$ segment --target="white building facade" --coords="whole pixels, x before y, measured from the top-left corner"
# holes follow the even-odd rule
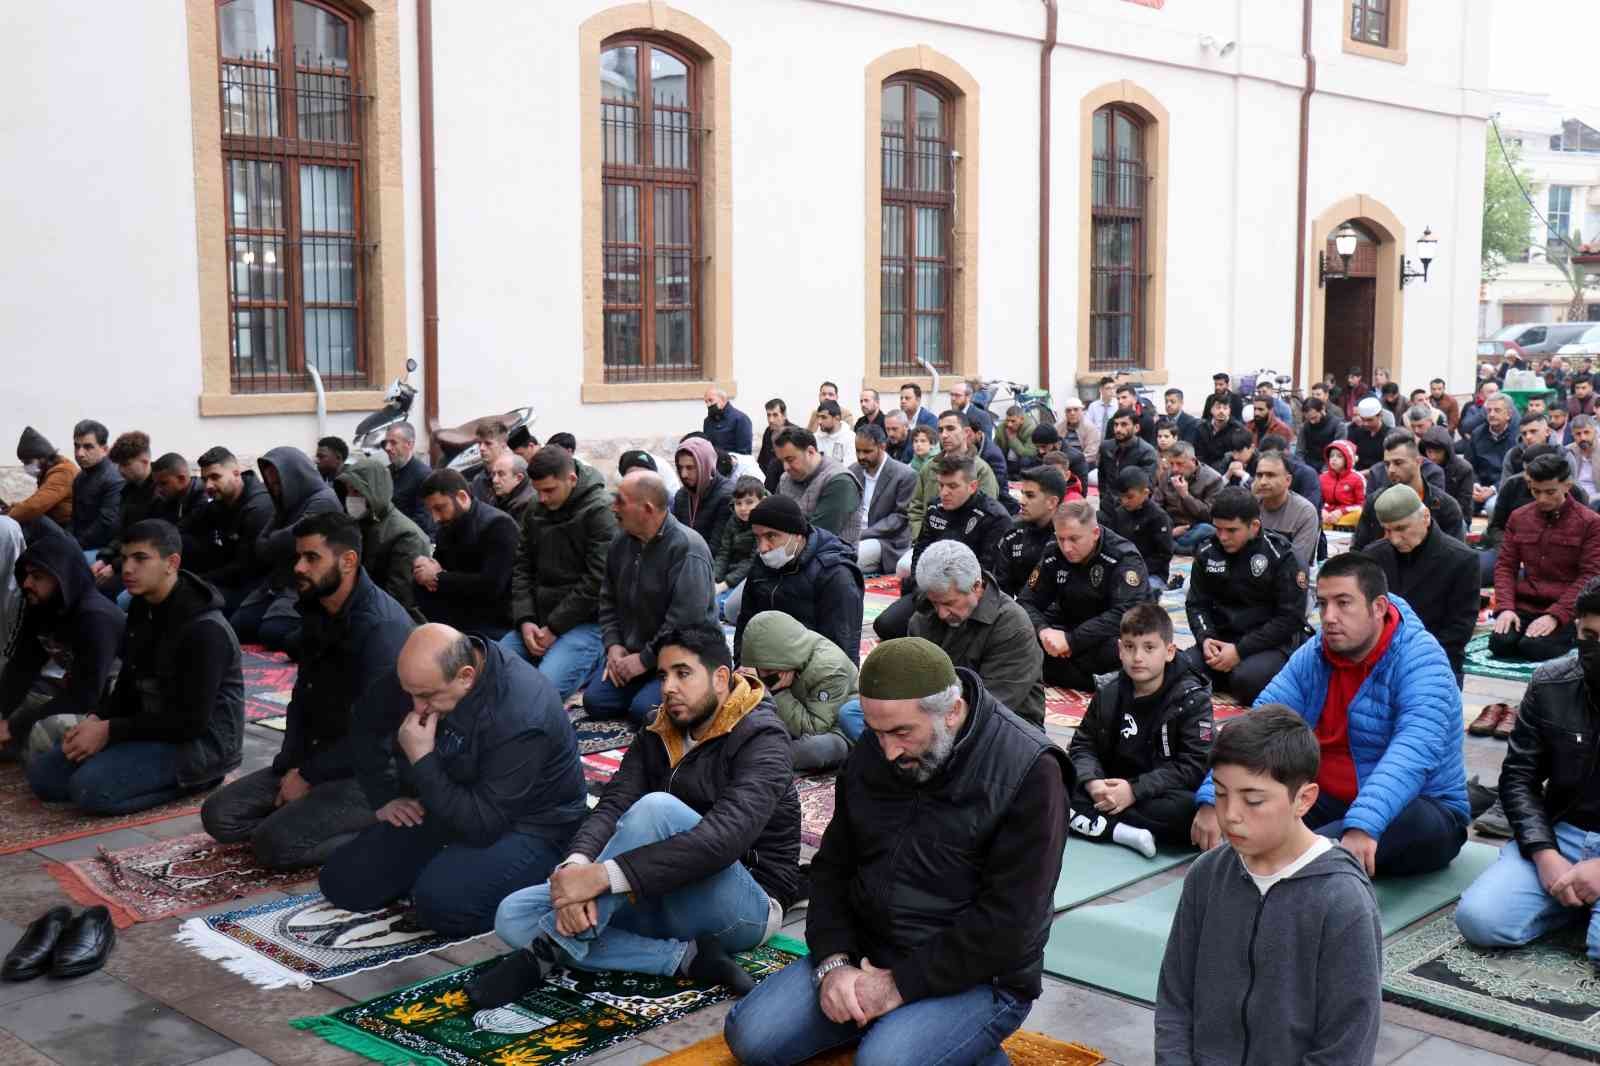
[[[0,80],[14,105],[0,133],[11,192],[0,204],[6,449],[27,422],[63,446],[79,417],[149,432],[157,450],[194,454],[221,442],[246,455],[318,435],[307,364],[322,372],[330,431],[345,436],[412,356],[434,373],[413,376],[445,426],[531,403],[539,436],[569,430],[582,442],[663,437],[699,427],[706,384],[724,386],[759,427],[770,396],[803,414],[828,378],[855,409],[861,387],[933,382],[919,358],[950,374],[1048,384],[1057,399],[1118,367],[1199,398],[1215,369],[1297,371],[1303,384],[1353,365],[1386,367],[1408,388],[1440,375],[1458,392],[1472,382],[1489,38],[1485,6],[1444,0],[1248,0],[1059,0],[1053,48],[1040,0],[691,0],[618,4],[598,0],[149,0],[136,4],[10,5],[0,17]],[[1426,280],[1401,281],[1425,226],[1440,240]],[[1333,255],[1332,233],[1349,221],[1362,239],[1348,265]],[[430,106],[433,191],[423,179]]]

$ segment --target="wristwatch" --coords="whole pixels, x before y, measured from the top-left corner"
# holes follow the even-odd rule
[[[842,954],[838,954],[826,960],[814,969],[812,976],[813,988],[819,990],[825,976],[833,971],[849,964],[849,956]]]

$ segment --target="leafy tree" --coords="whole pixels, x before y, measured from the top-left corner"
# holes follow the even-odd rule
[[[1513,170],[1520,158],[1520,146],[1506,145],[1506,155],[1502,154],[1494,130],[1491,126],[1487,133],[1480,273],[1483,281],[1492,281],[1502,273],[1507,262],[1521,259],[1529,247],[1530,211],[1518,181],[1519,176],[1525,186],[1530,179],[1525,171]],[[1505,155],[1511,157],[1509,166]]]
[[[1570,246],[1559,241],[1550,242],[1547,246],[1546,253],[1548,261],[1559,269],[1572,290],[1572,298],[1568,306],[1567,321],[1578,322],[1587,320],[1587,303],[1586,290],[1600,288],[1600,273],[1590,273],[1584,265],[1570,262],[1574,249],[1582,249],[1583,243],[1581,232],[1575,229],[1568,236]]]

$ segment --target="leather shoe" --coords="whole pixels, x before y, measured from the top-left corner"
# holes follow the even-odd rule
[[[1506,705],[1505,710],[1496,725],[1493,732],[1495,739],[1509,740],[1518,718],[1518,710],[1515,706]]]
[[[1502,717],[1508,709],[1508,705],[1504,703],[1492,703],[1485,706],[1479,714],[1469,725],[1467,731],[1471,736],[1488,736],[1493,734]]]
[[[53,950],[62,933],[71,921],[71,912],[66,906],[59,906],[49,911],[31,923],[0,965],[0,979],[8,981],[25,981],[39,976],[48,970]]]
[[[57,941],[51,960],[50,976],[54,978],[76,977],[96,970],[102,966],[113,945],[115,938],[115,928],[108,909],[102,905],[88,909],[70,922]]]

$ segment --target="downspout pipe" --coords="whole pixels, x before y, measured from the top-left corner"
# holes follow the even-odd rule
[[[1302,54],[1305,64],[1304,84],[1300,99],[1297,192],[1297,214],[1295,232],[1296,262],[1294,305],[1294,329],[1292,369],[1292,389],[1297,392],[1301,390],[1308,252],[1306,238],[1308,207],[1308,170],[1311,96],[1316,92],[1317,63],[1312,48],[1312,33],[1314,0],[1303,0],[1302,19]]]
[[[439,368],[437,247],[436,240],[436,195],[434,119],[434,90],[432,36],[432,0],[417,0],[416,13],[417,22],[421,236],[423,325],[424,420],[430,439],[439,427]]]
[[[1040,65],[1039,191],[1038,338],[1038,376],[1040,390],[1050,390],[1050,247],[1051,225],[1051,72],[1053,52],[1057,44],[1058,14],[1056,0],[1043,0],[1047,17],[1045,38],[1042,47]]]

